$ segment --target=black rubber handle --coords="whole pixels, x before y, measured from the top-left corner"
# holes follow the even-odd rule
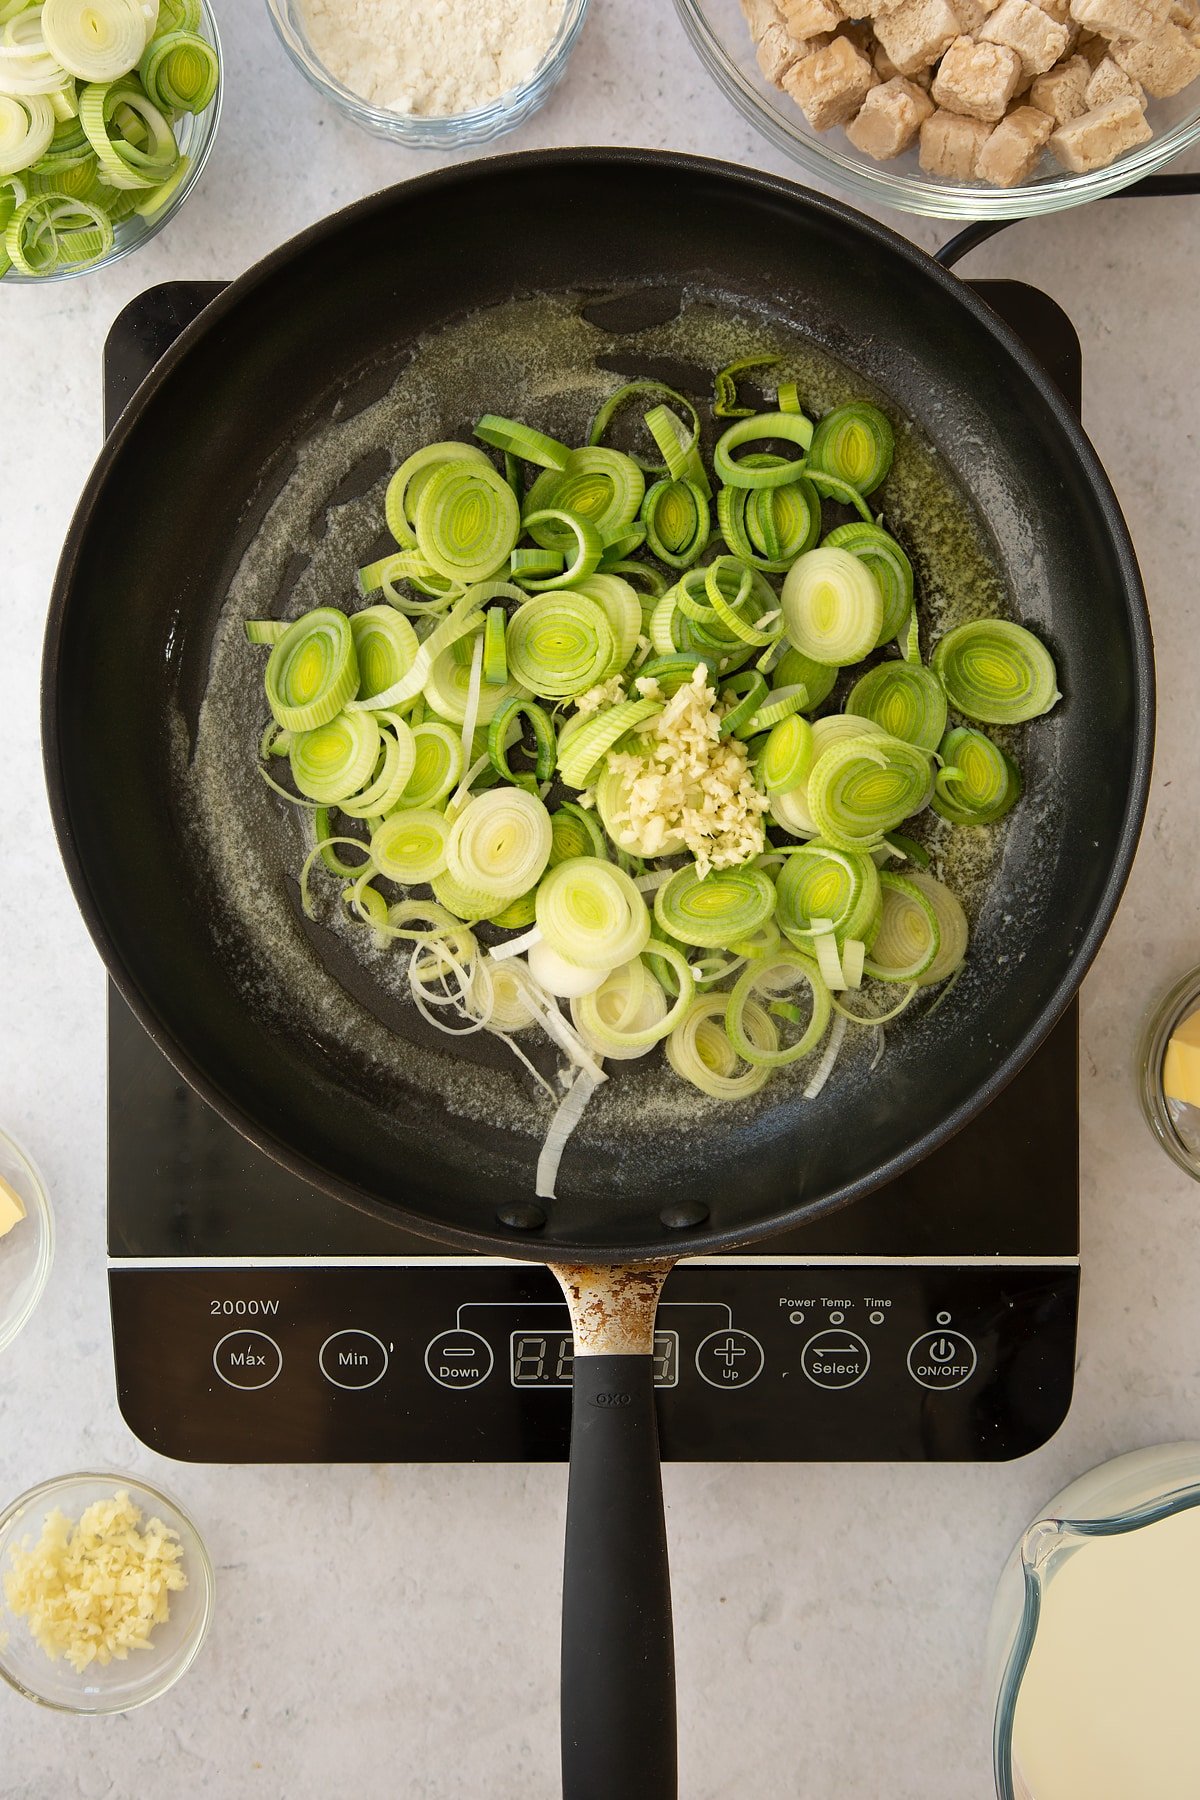
[[[675,1800],[677,1793],[677,1742],[671,1597],[651,1357],[647,1355],[576,1356],[564,1573],[561,1674],[563,1800]]]

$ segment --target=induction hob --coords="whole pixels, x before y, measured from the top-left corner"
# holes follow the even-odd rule
[[[458,1255],[308,1187],[251,1146],[184,1083],[112,987],[109,994],[109,1274],[119,1405],[133,1432],[159,1454],[197,1462],[566,1460],[570,1425],[571,1331],[556,1279],[540,1264]],[[738,1255],[688,1258],[667,1279],[655,1338],[662,1455],[682,1460],[1003,1460],[1037,1449],[1064,1420],[1072,1394],[1079,1286],[1077,1008],[1073,1005],[1033,1059],[982,1115],[917,1168],[849,1207]],[[155,362],[222,284],[179,282],[149,290],[121,313],[105,347],[107,427]],[[1019,333],[1077,408],[1081,391],[1080,344],[1068,318],[1045,294],[1019,283],[973,283]]]

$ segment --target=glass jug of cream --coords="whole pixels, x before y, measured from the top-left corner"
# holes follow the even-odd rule
[[[992,1744],[998,1800],[1196,1800],[1200,1793],[1200,1443],[1181,1443],[1134,1452],[1089,1472],[1058,1495],[1023,1536],[1001,1576],[989,1630],[989,1660],[996,1698]]]

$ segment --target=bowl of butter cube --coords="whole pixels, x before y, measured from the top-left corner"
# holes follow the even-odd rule
[[[43,1180],[28,1153],[0,1129],[0,1353],[12,1343],[32,1317],[45,1288],[53,1259],[54,1241],[53,1217]]]
[[[1142,1032],[1138,1056],[1139,1095],[1143,1113],[1155,1137],[1179,1167],[1200,1180],[1200,966],[1189,971],[1162,996],[1149,1013]]]
[[[746,117],[804,168],[859,198],[931,217],[984,219],[1037,216],[1117,191],[1161,168],[1200,139],[1200,0],[675,0],[684,28],[711,77]]]

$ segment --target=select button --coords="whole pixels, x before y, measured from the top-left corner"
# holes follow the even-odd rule
[[[319,1365],[322,1373],[331,1384],[341,1389],[366,1389],[378,1383],[386,1372],[389,1360],[388,1350],[380,1339],[370,1333],[356,1329],[343,1329],[327,1338],[319,1353]]]
[[[240,1330],[228,1334],[219,1341],[213,1352],[213,1365],[220,1379],[231,1387],[248,1390],[260,1389],[271,1385],[281,1372],[283,1357],[278,1344],[267,1334],[253,1330]]]
[[[958,1331],[939,1329],[923,1334],[913,1343],[908,1354],[908,1372],[918,1384],[931,1391],[947,1391],[960,1387],[974,1374],[977,1364],[977,1352],[971,1340]]]
[[[870,1352],[865,1340],[843,1327],[819,1332],[804,1344],[800,1365],[807,1379],[820,1388],[831,1390],[845,1389],[858,1384],[865,1377],[870,1365]]]

